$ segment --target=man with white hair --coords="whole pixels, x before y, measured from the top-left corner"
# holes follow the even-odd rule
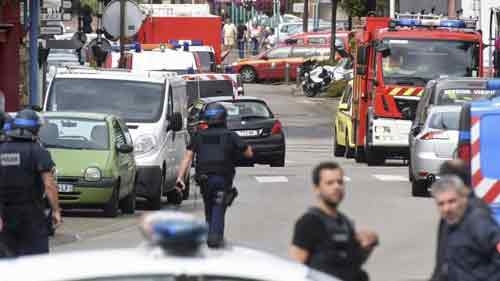
[[[437,205],[441,217],[445,222],[447,227],[444,263],[439,278],[441,280],[465,281],[482,280],[500,280],[500,228],[488,210],[471,206],[469,195],[471,191],[462,181],[458,176],[444,176],[440,180],[433,184],[431,193]]]

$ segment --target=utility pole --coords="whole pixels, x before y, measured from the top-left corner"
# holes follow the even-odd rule
[[[330,45],[331,43],[330,50],[330,61],[333,62],[335,58],[336,48],[335,49],[336,33],[336,19],[337,7],[338,1],[336,0],[332,0],[331,5],[332,10],[331,11],[331,40]]]
[[[456,11],[455,0],[448,0],[448,16],[449,18],[453,18],[456,17]]]
[[[126,68],[125,61],[125,13],[126,13],[125,9],[126,1],[124,0],[120,0],[120,61],[120,68]]]
[[[309,0],[304,0],[304,4],[303,19],[303,32],[308,32],[308,27],[309,9]]]
[[[30,105],[38,105],[39,101],[38,97],[39,89],[39,80],[38,49],[38,36],[39,24],[40,4],[39,0],[29,0],[30,10],[29,9],[30,17],[29,42],[30,67],[29,82],[29,101]]]

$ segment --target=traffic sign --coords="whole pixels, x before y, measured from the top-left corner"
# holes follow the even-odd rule
[[[70,1],[62,1],[63,5],[62,4],[63,9],[71,9],[72,7],[72,2]]]
[[[40,29],[40,35],[56,35],[63,34],[63,27],[61,26],[41,26]]]
[[[72,20],[72,16],[70,12],[68,11],[67,13],[64,9],[58,8],[41,8],[40,19],[42,21],[70,21]]]

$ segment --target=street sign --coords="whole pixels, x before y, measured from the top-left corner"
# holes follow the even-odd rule
[[[63,3],[62,7],[64,8],[62,9],[71,9],[72,7],[72,2],[70,1],[63,1],[62,3]]]
[[[40,35],[56,35],[63,34],[63,30],[62,26],[41,26],[40,29]]]
[[[304,11],[304,3],[293,3],[293,12],[296,13],[303,13]]]

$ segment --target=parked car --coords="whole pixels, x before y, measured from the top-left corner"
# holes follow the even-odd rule
[[[486,89],[487,78],[440,78],[442,79],[432,80],[428,82],[424,90],[424,93],[417,106],[412,127],[422,123],[427,119],[428,112],[431,107],[437,105],[442,105],[461,104],[475,100],[489,98],[493,92]]]
[[[185,151],[188,135],[183,121],[187,116],[186,82],[179,76],[173,73],[157,72],[137,72],[73,68],[62,69],[56,74],[49,87],[45,96],[44,111],[67,111],[109,113],[119,116],[125,121],[131,133],[135,149],[134,153],[137,164],[137,179],[136,184],[137,196],[147,199],[150,208],[155,209],[161,208],[161,195],[166,195],[169,202],[178,204],[182,201],[175,187],[176,176]],[[186,189],[183,195],[184,199],[189,196],[189,177],[186,177]]]
[[[432,180],[437,174],[442,163],[453,158],[453,154],[458,144],[460,105],[444,105],[442,106],[435,106],[430,109],[426,120],[421,124],[412,128],[409,134],[409,147],[410,153],[409,174],[409,178],[412,184],[412,196],[425,196]]]
[[[219,97],[203,98],[194,103],[189,109],[188,126],[190,133],[195,133],[197,130],[204,129],[201,117],[205,107],[209,104],[217,102],[222,104],[228,111],[227,127],[231,130],[236,132],[240,136],[252,147],[254,154],[254,158],[249,162],[239,158],[240,165],[264,164],[268,164],[273,167],[283,167],[285,164],[285,137],[281,123],[274,115],[264,100],[254,97],[243,96],[234,99],[230,97]]]
[[[354,137],[355,132],[354,132],[351,120],[352,120],[353,109],[352,105],[353,81],[349,81],[344,90],[341,98],[339,102],[335,116],[334,127],[333,148],[335,157],[352,157],[354,153],[355,146]]]
[[[316,31],[318,32],[312,32],[300,33],[290,36],[280,45],[289,44],[304,45],[329,47],[331,38],[331,31]],[[348,32],[338,31],[336,33],[336,44],[342,44],[346,50],[349,50],[350,48],[348,40]]]
[[[240,60],[237,62],[233,63],[233,72],[241,74],[241,78],[244,83],[252,83],[261,80],[283,80],[285,75],[285,68],[288,63],[290,70],[290,78],[295,79],[297,75],[297,68],[308,58],[328,59],[330,48],[302,46],[284,46],[282,47],[277,47],[261,53],[255,57]]]
[[[113,217],[117,216],[119,208],[124,213],[131,214],[135,212],[136,191],[135,187],[136,173],[136,165],[133,154],[133,145],[131,136],[127,127],[122,120],[112,115],[107,114],[68,112],[51,112],[43,114],[47,124],[40,128],[40,140],[49,151],[57,167],[56,173],[59,190],[59,200],[62,208],[83,207],[95,207],[102,208],[106,216]]]

